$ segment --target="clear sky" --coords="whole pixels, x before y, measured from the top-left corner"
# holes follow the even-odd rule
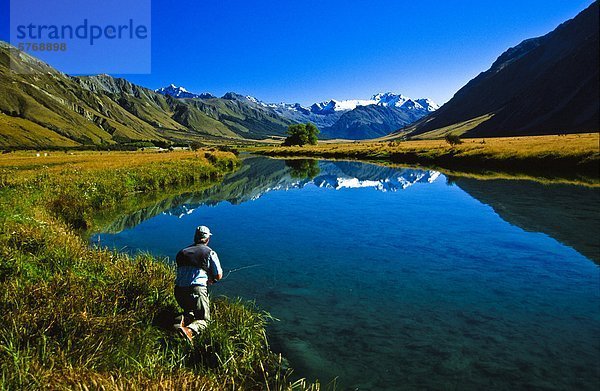
[[[417,1],[389,0],[384,2],[351,0],[256,0],[196,1],[152,0],[152,73],[147,75],[120,75],[134,82],[153,89],[173,83],[194,92],[210,92],[219,96],[228,91],[251,95],[268,102],[296,102],[307,104],[332,98],[338,99],[369,98],[373,93],[391,91],[415,98],[428,97],[441,104],[450,99],[457,90],[480,72],[486,70],[503,51],[525,39],[545,34],[590,5],[592,0],[463,0]],[[1,0],[0,39],[8,41],[8,0]]]

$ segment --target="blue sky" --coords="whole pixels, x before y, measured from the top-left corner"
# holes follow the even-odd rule
[[[428,97],[441,104],[449,100],[456,91],[480,72],[486,70],[503,51],[525,39],[545,34],[590,5],[591,0],[447,1],[389,1],[383,2],[350,0],[306,1],[237,0],[219,1],[165,1],[153,0],[152,5],[152,73],[147,75],[118,75],[149,88],[156,88],[173,83],[195,92],[211,92],[219,96],[228,91],[251,95],[268,102],[296,102],[307,104],[328,99],[367,98],[377,92],[393,91],[415,98]],[[0,39],[9,41],[8,0],[0,0]]]

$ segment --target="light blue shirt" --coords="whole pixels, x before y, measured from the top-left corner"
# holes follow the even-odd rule
[[[203,269],[191,266],[179,266],[177,270],[175,285],[181,287],[185,287],[194,285],[207,286],[208,276],[207,272]],[[209,271],[212,276],[215,276],[223,273],[222,270],[219,259],[215,251],[211,251],[209,258]]]

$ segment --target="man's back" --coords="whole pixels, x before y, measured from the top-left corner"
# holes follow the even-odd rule
[[[187,247],[179,251],[176,257],[177,271],[176,286],[188,286],[197,285],[206,286],[209,279],[222,274],[222,272],[217,254],[211,248],[204,244],[198,243]]]

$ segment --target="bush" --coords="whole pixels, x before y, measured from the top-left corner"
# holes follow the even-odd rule
[[[220,151],[224,152],[228,152],[232,153],[236,156],[239,156],[239,150],[231,146],[225,145],[218,145],[217,148]]]
[[[449,133],[444,137],[445,141],[451,146],[454,146],[462,143],[462,142],[461,138],[457,135]]]
[[[196,151],[206,146],[205,145],[205,144],[196,141],[191,143],[190,144],[189,146],[192,151]]]

